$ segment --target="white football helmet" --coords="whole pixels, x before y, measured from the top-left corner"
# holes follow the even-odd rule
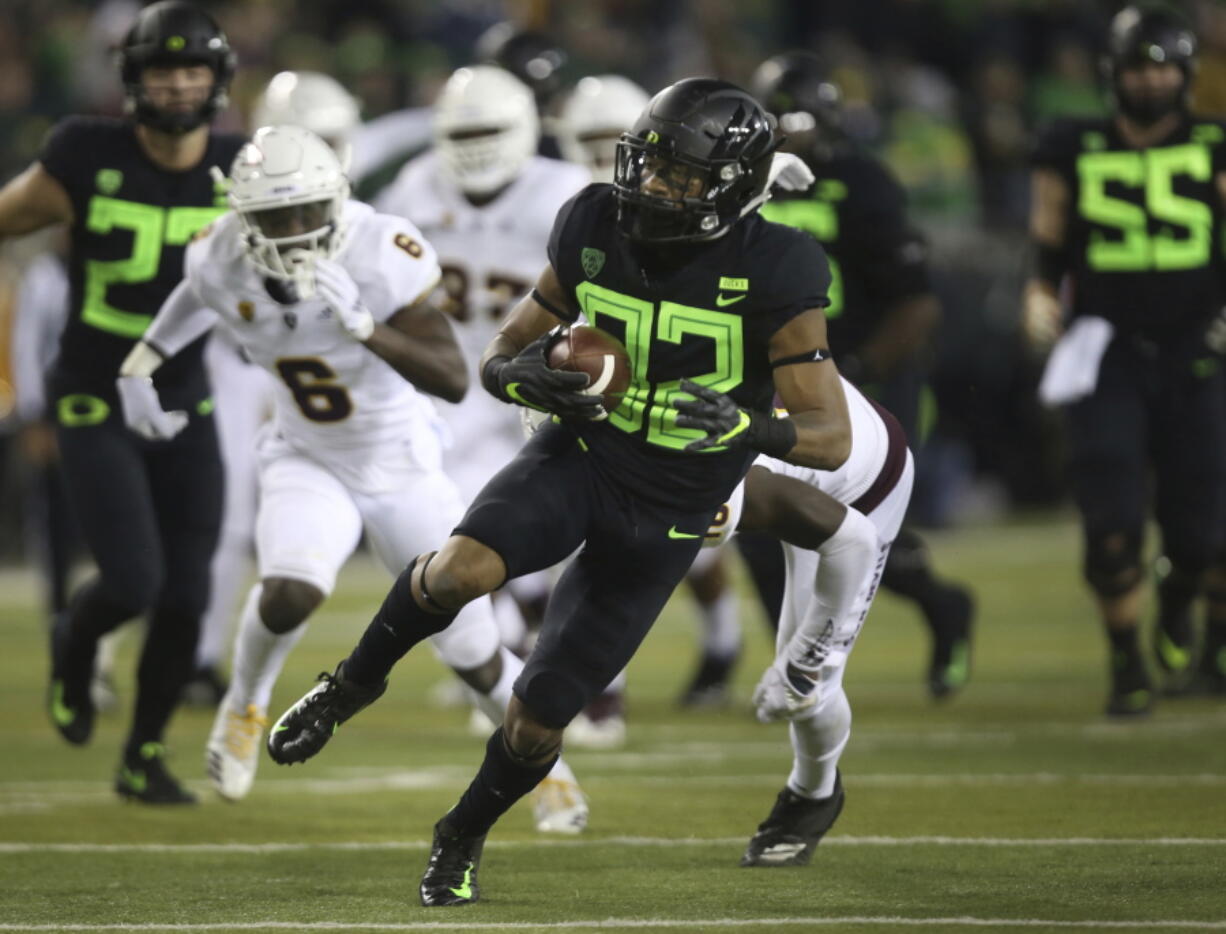
[[[261,274],[294,283],[299,299],[314,294],[314,259],[334,257],[344,245],[343,209],[349,194],[349,185],[336,152],[318,136],[299,126],[270,126],[259,129],[237,154],[231,170],[228,201],[241,222],[247,258]]]
[[[619,75],[608,74],[583,78],[569,95],[556,122],[556,134],[562,155],[568,160],[588,167],[595,182],[612,183],[616,148],[619,136],[633,125],[650,100],[646,91],[632,81]]]
[[[480,197],[492,194],[515,179],[536,151],[540,133],[539,120],[532,92],[508,71],[490,65],[474,65],[457,70],[446,83],[434,105],[434,139],[442,170],[464,193]]]
[[[359,102],[335,79],[323,73],[307,71],[284,71],[275,75],[256,101],[252,113],[252,130],[265,126],[283,125],[304,127],[329,143],[338,153],[343,167],[348,168],[351,152],[350,136],[361,120]]]

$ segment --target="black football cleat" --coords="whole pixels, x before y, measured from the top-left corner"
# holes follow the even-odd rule
[[[340,725],[380,697],[387,688],[387,680],[375,686],[360,685],[343,678],[343,662],[338,665],[335,674],[320,673],[317,685],[301,698],[280,717],[271,729],[267,742],[268,755],[277,763],[287,765],[305,761],[318,753],[327,743]]]
[[[932,634],[932,649],[928,672],[928,685],[931,696],[938,700],[950,697],[969,681],[971,635],[975,606],[970,592],[960,586],[948,586],[943,589],[928,619]]]
[[[739,650],[731,655],[724,656],[707,653],[703,654],[699,667],[687,688],[678,699],[677,704],[681,707],[724,707],[730,702],[730,679],[740,655]]]
[[[477,875],[486,835],[473,837],[460,835],[442,818],[434,827],[432,848],[427,866],[419,887],[420,899],[423,906],[450,906],[470,904],[478,900],[479,892]]]
[[[115,790],[123,799],[151,805],[185,805],[197,803],[197,797],[182,786],[179,782],[167,769],[164,763],[165,749],[159,742],[145,742],[135,755],[126,754],[116,777]]]
[[[843,808],[845,795],[839,774],[831,797],[817,800],[809,799],[796,794],[786,787],[781,791],[768,817],[759,826],[740,861],[742,867],[804,866],[809,863],[816,845],[834,823]]]
[[[1111,661],[1111,689],[1105,714],[1111,717],[1126,718],[1147,716],[1153,709],[1155,692],[1141,655],[1136,651],[1113,650]]]
[[[70,744],[83,745],[91,739],[95,718],[95,708],[91,693],[96,642],[81,645],[81,640],[73,638],[67,613],[57,614],[51,630],[51,648],[52,666],[47,698],[48,715],[54,727]]]

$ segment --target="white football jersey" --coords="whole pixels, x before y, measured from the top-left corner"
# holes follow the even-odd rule
[[[245,259],[237,215],[228,213],[188,247],[185,263],[186,278],[203,304],[214,310],[251,361],[267,369],[275,377],[274,432],[276,441],[331,465],[358,488],[378,487],[381,468],[416,460],[429,467],[437,463],[436,415],[430,401],[378,356],[344,332],[322,299],[309,299],[285,306],[271,298],[261,277]],[[403,219],[381,215],[368,206],[351,200],[343,208],[349,236],[337,260],[357,282],[363,302],[379,322],[436,288],[440,273],[435,251],[414,226]]]
[[[531,158],[518,178],[489,203],[477,208],[441,172],[436,154],[429,152],[410,162],[375,202],[380,211],[410,220],[435,247],[442,273],[440,307],[449,312],[470,369],[470,391],[459,405],[439,401],[437,408],[449,426],[453,446],[446,456],[447,468],[468,498],[522,445],[522,436],[515,408],[497,401],[480,387],[479,359],[498,330],[502,316],[533,286],[548,263],[547,244],[557,212],[568,199],[590,182],[585,167],[539,156]]]

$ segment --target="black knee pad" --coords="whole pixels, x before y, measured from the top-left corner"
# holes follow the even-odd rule
[[[532,671],[526,668],[514,686],[514,693],[540,723],[556,729],[563,729],[586,705],[590,699],[583,685],[563,672],[547,670]]]
[[[1087,534],[1083,572],[1085,579],[1097,594],[1107,598],[1118,597],[1134,588],[1141,581],[1141,566],[1140,562],[1142,533],[1138,530]]]

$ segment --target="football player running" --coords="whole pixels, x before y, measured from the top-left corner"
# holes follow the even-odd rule
[[[511,73],[491,65],[474,65],[453,73],[434,104],[434,149],[411,161],[374,203],[379,211],[409,219],[437,249],[445,296],[441,306],[451,315],[471,378],[478,380],[480,359],[509,310],[530,288],[545,261],[552,220],[565,201],[588,183],[588,173],[579,166],[536,154],[540,128],[532,92]],[[486,393],[473,391],[457,402],[438,405],[451,440],[444,452],[444,468],[469,503],[491,477],[514,457],[524,443],[520,422],[514,411]],[[529,619],[538,615],[548,592],[549,577],[542,572],[511,583],[511,591]],[[503,638],[510,644],[519,645],[524,634],[509,627]],[[502,624],[507,625],[506,607],[501,607]]]
[[[242,138],[212,131],[210,123],[225,107],[237,59],[214,19],[189,2],[164,0],[141,9],[117,52],[127,118],[69,117],[54,126],[36,162],[0,190],[0,238],[23,235],[60,222],[69,228],[71,304],[47,387],[69,501],[99,572],[76,590],[52,633],[52,667],[47,708],[53,726],[70,744],[83,745],[92,739],[96,713],[89,689],[100,639],[137,615],[148,621],[138,669],[136,700],[114,787],[124,799],[159,805],[190,804],[196,799],[166,768],[162,738],[192,671],[201,615],[209,597],[209,562],[217,540],[222,497],[222,471],[200,341],[160,374],[159,389],[189,415],[174,442],[151,446],[125,430],[118,416],[113,373],[181,277],[184,249],[192,234],[225,211],[209,170],[230,164]]]
[[[229,212],[187,249],[185,279],[168,299],[143,339],[124,362],[118,382],[127,424],[150,440],[172,437],[182,426],[183,413],[163,411],[149,376],[188,341],[216,324],[227,329],[251,359],[277,377],[273,420],[262,431],[259,445],[260,501],[256,532],[260,577],[242,609],[231,686],[220,708],[206,748],[206,769],[217,791],[228,800],[242,799],[252,788],[272,687],[308,616],[332,590],[337,573],[365,530],[378,557],[392,573],[452,528],[464,511],[458,492],[442,471],[433,408],[422,392],[456,400],[468,389],[467,371],[446,319],[425,301],[440,277],[434,250],[412,225],[348,199],[348,184],[334,150],[313,134],[298,127],[266,127],[241,150],[230,173]],[[501,647],[488,599],[472,602],[432,643],[438,655],[476,691],[489,714],[500,719],[522,663]],[[587,820],[581,794],[570,809],[547,829],[577,832]],[[564,764],[553,777],[575,783]]]
[[[740,862],[742,866],[804,865],[840,813],[845,797],[838,769],[839,759],[850,737],[851,711],[842,683],[847,662],[868,613],[910,498],[915,470],[900,422],[843,380],[854,439],[848,460],[834,471],[815,470],[760,456],[708,533],[706,545],[720,545],[734,530],[766,533],[784,542],[786,585],[774,660],[761,678],[752,698],[760,721],[788,720],[794,767],[768,816],[759,826]],[[725,396],[698,389],[699,403],[683,404],[694,418],[716,420],[732,404]]]
[[[560,150],[566,159],[588,167],[593,182],[613,182],[616,147],[622,133],[634,123],[650,96],[633,81],[613,73],[582,78],[567,96],[554,123]],[[728,682],[743,643],[736,594],[730,582],[722,549],[704,549],[699,553],[685,583],[696,601],[702,622],[703,658],[678,701],[683,706],[717,706],[729,702]],[[569,725],[566,737],[567,744],[609,748],[624,743],[626,733],[622,693],[625,677],[624,672],[611,684],[609,689]]]
[[[439,551],[425,552],[400,576],[358,644],[335,672],[282,715],[269,739],[269,752],[278,763],[302,762],[319,752],[339,725],[383,693],[389,671],[416,643],[445,628],[462,607],[514,577],[552,565],[581,547],[551,595],[542,632],[517,683],[502,726],[491,735],[479,773],[454,808],[439,820],[419,894],[425,906],[466,904],[479,899],[478,867],[486,835],[501,815],[546,776],[559,755],[564,727],[628,662],[697,553],[709,524],[761,452],[817,468],[836,469],[847,460],[851,443],[846,399],[827,347],[824,314],[829,275],[822,249],[810,236],[760,218],[779,141],[773,120],[745,91],[717,79],[687,79],[657,93],[619,145],[615,183],[586,187],[560,210],[549,243],[549,261],[529,295],[507,316],[483,358],[482,383],[501,400],[552,411],[560,419],[541,428],[486,486]],[[553,370],[545,362],[553,328],[582,316],[621,339],[631,358],[631,384],[620,406],[606,415],[598,396],[585,393],[587,375]],[[684,378],[727,395],[728,406],[700,423],[679,415],[677,403],[694,398],[680,387]],[[775,418],[770,401],[777,392],[791,415]]]
[[[1137,3],[1121,10],[1110,23],[1104,67],[1113,93],[1113,113],[1105,118],[1059,121],[1042,134],[1034,151],[1030,229],[1036,264],[1024,296],[1023,327],[1036,348],[1053,349],[1039,389],[1044,403],[1061,406],[1067,427],[1070,480],[1084,531],[1083,575],[1096,599],[1107,643],[1110,678],[1106,714],[1124,717],[1147,715],[1156,700],[1139,638],[1146,579],[1142,557],[1147,519],[1152,508],[1169,568],[1158,582],[1154,649],[1175,690],[1192,674],[1197,645],[1190,610],[1226,532],[1226,416],[1221,354],[1226,345],[1207,346],[1226,299],[1222,281],[1220,243],[1226,215],[1226,123],[1190,114],[1187,101],[1196,65],[1196,37],[1182,17],[1169,8]],[[1208,677],[1226,648],[1226,629],[1220,620],[1202,657]],[[1071,298],[1066,331],[1061,293]]]
[[[820,241],[830,257],[835,285],[826,312],[839,371],[883,404],[901,423],[918,451],[925,373],[925,350],[940,316],[940,306],[929,279],[927,249],[922,236],[907,219],[904,192],[878,159],[861,148],[845,131],[840,90],[816,55],[802,50],[777,55],[758,67],[752,84],[756,95],[777,118],[789,136],[788,148],[802,157],[818,180],[807,193],[796,193],[773,200],[762,212],[771,220],[804,229]],[[949,697],[965,685],[969,677],[974,600],[968,588],[937,576],[924,540],[911,527],[904,527],[895,542],[882,582],[885,588],[911,602],[921,613],[932,637],[926,676],[930,693],[936,699]]]

